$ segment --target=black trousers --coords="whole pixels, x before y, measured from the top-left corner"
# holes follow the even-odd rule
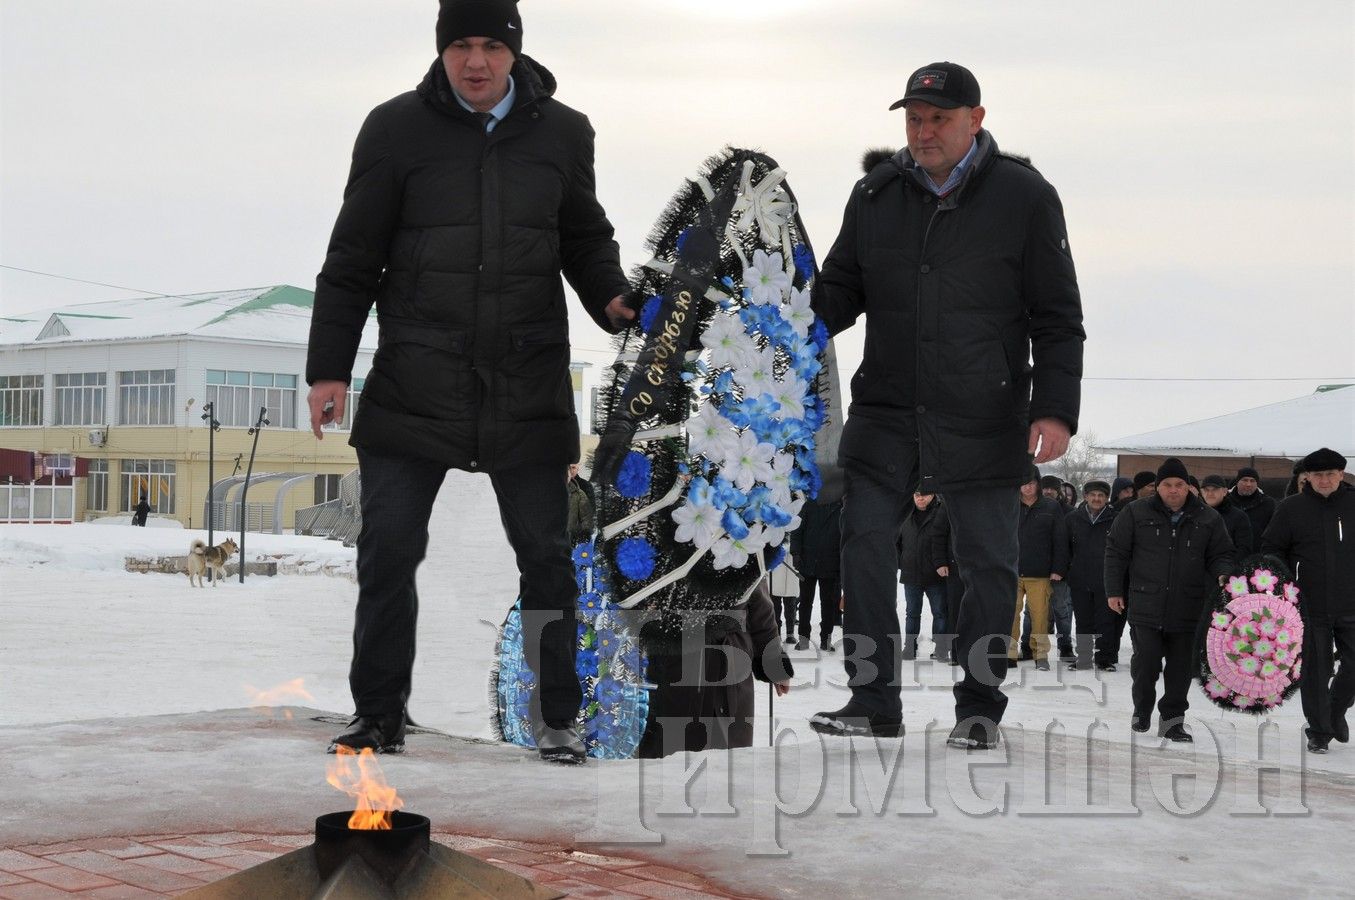
[[[1303,666],[1300,688],[1303,711],[1313,736],[1333,737],[1333,720],[1345,715],[1355,701],[1355,616],[1346,616],[1327,622],[1313,621],[1304,623]],[[1335,665],[1334,652],[1339,653],[1339,667]]]
[[[418,604],[414,573],[427,552],[429,515],[448,468],[434,461],[378,455],[359,449],[362,525],[357,545],[358,598],[350,686],[358,715],[392,714],[405,708],[411,689]],[[502,522],[520,573],[524,650],[528,664],[539,677],[532,713],[553,724],[573,721],[578,714],[581,692],[574,665],[577,592],[566,534],[568,505],[564,466],[549,465],[524,467],[491,475]]]
[[[999,724],[1008,700],[999,688],[1006,676],[1006,647],[1015,607],[1018,556],[1019,492],[1016,486],[945,492],[952,530],[952,547],[965,587],[958,614],[956,647],[965,676],[954,688],[957,722],[976,716]],[[897,676],[903,641],[896,607],[897,552],[894,543],[904,518],[913,506],[911,493],[893,489],[847,460],[845,496],[842,517],[842,575],[846,604],[843,625],[846,640],[844,663],[854,701],[886,716],[901,714],[901,685]],[[898,463],[916,470],[916,458]]]
[[[1189,706],[1187,697],[1190,685],[1197,637],[1195,632],[1167,631],[1149,626],[1131,625],[1134,647],[1131,664],[1133,709],[1136,717],[1147,718],[1151,716],[1156,696],[1156,687],[1159,674],[1164,676],[1163,695],[1158,707],[1160,722],[1165,723],[1183,717]]]
[[[801,637],[809,638],[811,634],[811,621],[813,601],[817,588],[820,604],[820,629],[821,641],[827,641],[831,639],[833,628],[839,624],[838,602],[841,593],[839,580],[835,578],[819,578],[805,577],[801,584],[798,611],[799,620],[798,633]]]
[[[784,619],[785,634],[789,636],[796,631],[796,617],[799,600],[799,596],[778,596],[772,595],[772,604],[778,629],[782,628]]]
[[[1076,656],[1079,667],[1086,668],[1092,665],[1103,666],[1117,663],[1120,643],[1125,621],[1124,616],[1110,609],[1104,592],[1071,587],[1076,635]]]

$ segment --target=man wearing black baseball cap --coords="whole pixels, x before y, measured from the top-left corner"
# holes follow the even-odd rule
[[[811,726],[826,734],[900,734],[903,706],[891,642],[899,633],[892,562],[894,540],[915,491],[944,494],[950,514],[953,548],[965,589],[959,613],[957,647],[965,678],[955,687],[956,719],[951,745],[968,749],[994,748],[1007,700],[1000,688],[1018,581],[1019,488],[1031,464],[1059,459],[1078,424],[1084,336],[1080,298],[1059,196],[1027,160],[1003,154],[986,129],[978,80],[962,65],[939,61],[922,67],[907,79],[902,100],[907,147],[895,153],[867,154],[867,175],[853,188],[840,232],[813,287],[813,307],[835,335],[865,315],[865,359],[852,381],[852,402],[839,453],[846,472],[842,557],[846,609],[844,632],[856,637],[863,652],[845,660],[852,697],[843,708],[814,715]]]

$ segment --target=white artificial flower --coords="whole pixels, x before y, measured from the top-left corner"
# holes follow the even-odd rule
[[[749,163],[744,165],[739,192],[731,209],[731,214],[736,217],[735,228],[741,231],[750,231],[756,223],[763,243],[774,245],[781,244],[784,230],[796,211],[795,205],[781,185],[787,175],[779,168],[769,173],[761,182],[754,186],[751,182],[753,166]]]
[[[792,454],[781,452],[776,452],[773,457],[771,465],[773,476],[766,481],[767,486],[771,489],[774,503],[784,509],[788,509],[792,502],[792,491],[790,485],[790,478],[794,464],[794,458]]]
[[[780,405],[780,409],[772,415],[774,419],[803,419],[805,412],[803,401],[809,390],[808,383],[802,379],[796,378],[789,381],[778,383],[770,393]]]
[[[703,346],[711,351],[711,365],[717,369],[743,366],[757,351],[756,345],[746,332],[743,324],[737,315],[727,313],[715,316],[700,338]]]
[[[747,564],[749,559],[753,554],[760,553],[767,543],[762,524],[754,524],[749,527],[749,534],[740,540],[728,535],[718,540],[714,545],[714,568],[718,570],[726,568],[740,568]]]
[[[811,307],[811,292],[807,289],[791,289],[789,303],[781,306],[780,311],[783,317],[793,328],[798,336],[806,339],[813,324],[815,315]]]
[[[680,543],[692,543],[701,550],[710,549],[725,532],[721,524],[721,512],[711,505],[694,503],[688,500],[670,514],[678,526],[674,537]]]
[[[755,305],[774,304],[779,305],[784,297],[791,289],[791,277],[784,269],[783,257],[779,251],[769,254],[761,250],[755,250],[752,265],[745,270],[743,275],[744,285],[748,293],[749,302]]]
[[[755,352],[745,365],[736,369],[734,373],[734,381],[742,387],[746,398],[756,398],[765,393],[776,395],[778,387],[774,374],[775,352],[771,347]],[[803,406],[799,416],[803,416]]]
[[[720,413],[712,403],[707,402],[702,405],[698,413],[687,421],[686,425],[689,436],[689,449],[692,454],[704,456],[707,460],[716,461],[724,459],[738,451],[739,444],[738,435],[731,422]]]
[[[736,452],[729,455],[720,463],[721,473],[733,482],[737,489],[744,492],[751,490],[757,481],[767,481],[773,476],[772,459],[777,450],[771,444],[759,443],[756,436],[750,429],[739,435],[739,442]]]

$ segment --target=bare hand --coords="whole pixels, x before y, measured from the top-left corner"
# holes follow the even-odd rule
[[[1063,580],[1063,576],[1053,572],[1050,576],[1051,582],[1060,582]]]
[[[943,578],[949,577],[950,572],[948,566],[941,566],[936,569],[937,575]]]
[[[1123,613],[1125,609],[1125,602],[1123,597],[1108,597],[1108,606],[1114,611],[1118,613]]]
[[[637,313],[627,305],[624,296],[618,295],[611,300],[605,308],[604,312],[613,327],[619,331],[629,326],[636,319]]]
[[[310,413],[311,430],[317,439],[323,439],[322,426],[341,421],[344,416],[348,384],[342,381],[328,380],[314,382],[307,397]]]
[[[790,681],[780,682],[774,684],[774,689],[777,697],[788,695],[791,688]]]
[[[1066,451],[1071,437],[1069,427],[1061,420],[1050,417],[1035,420],[1031,425],[1028,446],[1028,452],[1035,455],[1034,462],[1039,465],[1059,459]]]

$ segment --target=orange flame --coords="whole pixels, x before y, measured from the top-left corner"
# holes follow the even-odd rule
[[[259,690],[248,684],[243,686],[252,701],[251,708],[272,716],[272,707],[285,704],[289,701],[314,701],[314,697],[304,689],[304,679],[298,678],[265,690]],[[293,716],[291,709],[283,709],[284,719],[291,720]]]
[[[390,830],[392,826],[392,812],[405,805],[394,788],[388,785],[371,748],[363,748],[360,753],[342,745],[337,745],[335,761],[328,767],[327,779],[329,784],[355,798],[356,808],[348,823],[351,830]],[[358,771],[355,775],[351,762],[356,755]]]

